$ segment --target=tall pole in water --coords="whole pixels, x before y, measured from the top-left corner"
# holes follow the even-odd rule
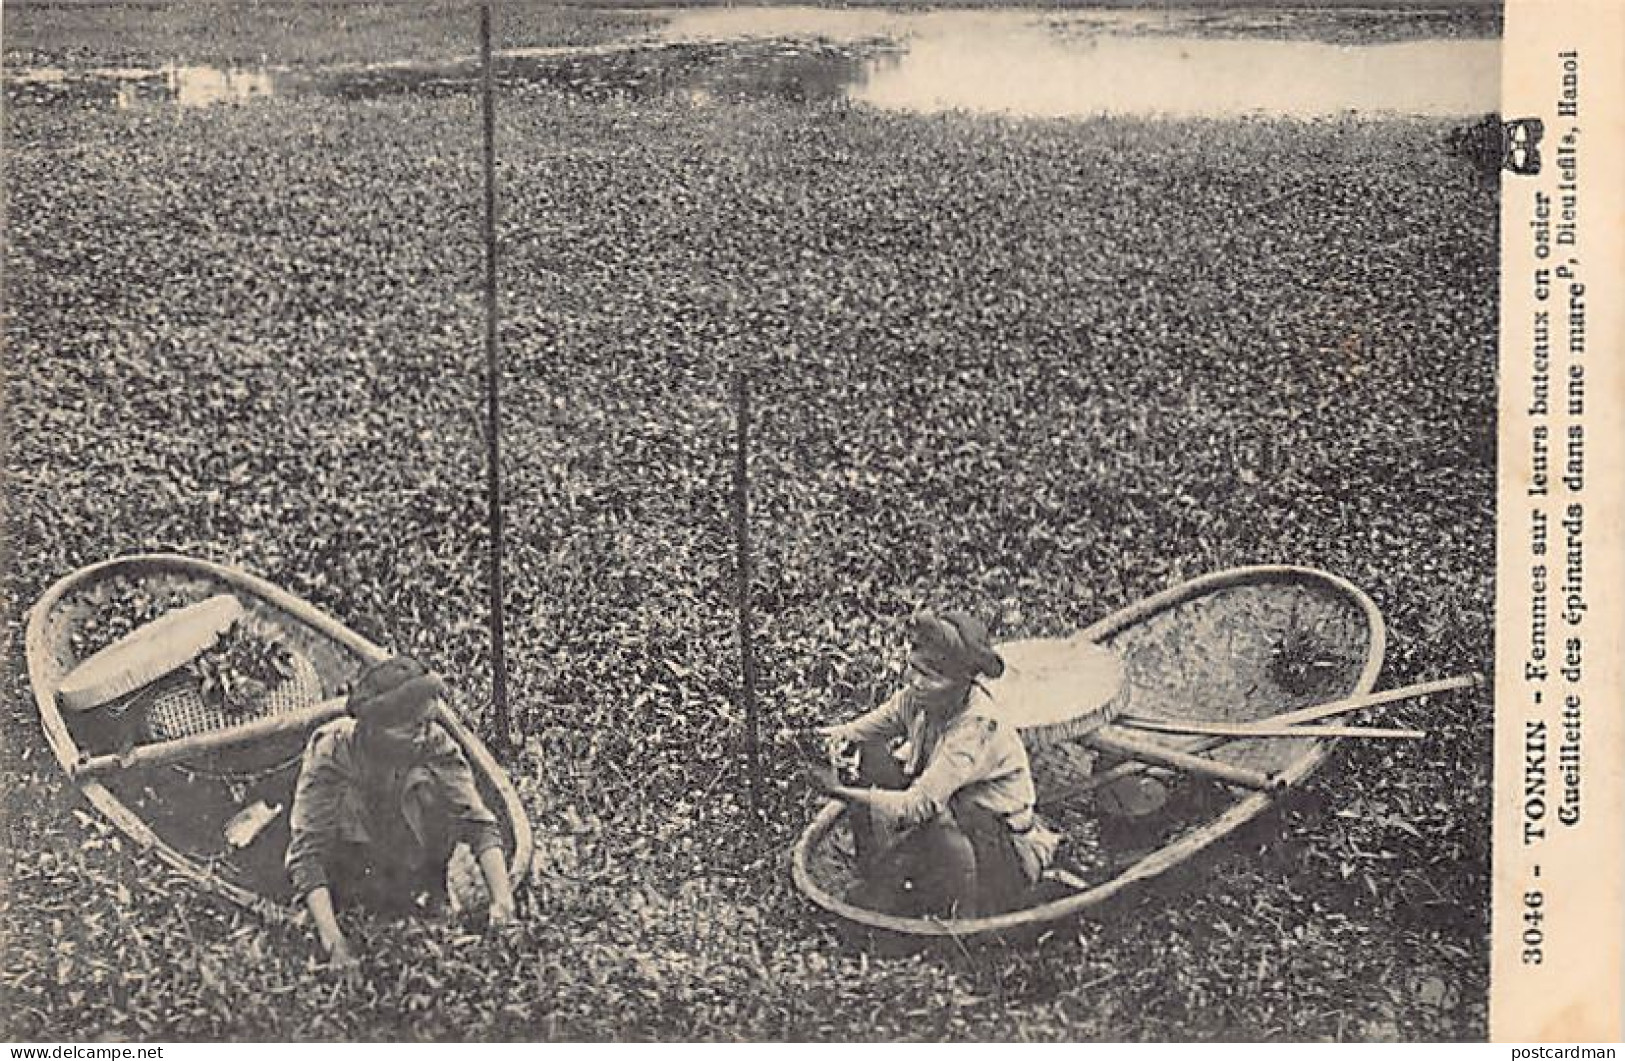
[[[488,1],[480,6],[480,56],[482,72],[483,134],[485,194],[484,229],[485,255],[485,300],[487,489],[489,512],[489,619],[493,670],[493,743],[499,754],[512,750],[512,735],[507,699],[503,604],[503,522],[500,459],[499,359],[498,352],[494,82],[491,40],[491,5]]]
[[[754,823],[760,825],[762,818],[760,743],[755,690],[756,672],[751,636],[750,563],[748,471],[749,425],[749,377],[744,367],[735,367],[732,379],[736,424],[734,475],[734,517],[737,556],[736,575],[737,628],[741,665],[741,699],[747,727],[746,738],[750,809]]]

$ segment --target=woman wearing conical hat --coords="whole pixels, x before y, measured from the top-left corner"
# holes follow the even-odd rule
[[[997,678],[1005,670],[983,623],[962,612],[922,613],[909,620],[909,683],[879,708],[854,720],[825,730],[836,758],[857,756],[858,784],[849,787],[826,775],[819,782],[833,797],[849,801],[861,879],[849,898],[854,904],[901,915],[978,916],[1015,908],[1052,861],[1059,838],[1035,815],[1035,788],[1026,750],[1016,729],[995,719],[982,678]]]

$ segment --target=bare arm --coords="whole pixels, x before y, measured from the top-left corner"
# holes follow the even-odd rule
[[[490,898],[489,920],[491,927],[502,927],[512,922],[514,915],[514,900],[503,849],[499,846],[490,846],[479,852],[478,861]]]
[[[906,692],[900,691],[876,708],[867,713],[846,722],[826,727],[822,731],[826,736],[839,740],[862,743],[872,740],[905,736],[909,728],[906,711]]]
[[[327,953],[334,972],[350,979],[358,969],[358,963],[337,921],[329,888],[324,884],[306,892],[305,902],[312,919],[321,947]]]
[[[330,887],[324,865],[336,828],[344,779],[336,763],[332,731],[325,728],[313,734],[306,748],[290,813],[291,837],[284,861],[296,893],[302,895],[323,952],[328,955],[334,972],[351,980],[358,971],[358,963],[336,919]]]
[[[925,770],[907,789],[902,791],[874,788],[858,788],[837,785],[824,787],[833,797],[879,810],[905,826],[920,824],[944,812],[955,792],[983,776],[990,746],[991,724],[977,723],[957,727],[935,750]]]
[[[437,786],[436,791],[454,822],[454,837],[469,846],[480,869],[489,899],[489,923],[492,928],[511,924],[515,911],[512,884],[508,872],[497,818],[479,795],[472,771],[463,752],[446,731],[437,726],[433,732],[436,748],[429,768]]]

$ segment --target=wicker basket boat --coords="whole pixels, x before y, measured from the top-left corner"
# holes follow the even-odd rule
[[[27,662],[41,722],[54,756],[91,805],[134,842],[193,883],[273,922],[297,916],[282,860],[288,840],[288,814],[303,747],[311,730],[343,711],[343,691],[365,666],[389,657],[384,650],[306,603],[263,580],[222,566],[177,555],[138,555],[103,562],[73,573],[53,585],[31,610],[26,633]],[[142,653],[140,679],[93,709],[63,710],[63,683],[83,666],[87,634],[104,625],[109,608],[133,595],[185,609],[229,594],[242,607],[234,619],[252,636],[282,647],[291,661],[285,679],[267,689],[250,710],[229,712],[207,703],[194,676],[151,663],[165,652]],[[497,814],[514,883],[523,883],[532,853],[532,829],[512,784],[485,746],[452,712],[443,709],[437,720],[463,748],[487,805]],[[164,622],[160,619],[132,636],[138,644]],[[70,699],[76,709],[88,699],[82,693]]]
[[[846,803],[829,802],[806,829],[793,849],[792,872],[798,889],[821,908],[858,927],[910,937],[972,937],[1024,931],[1085,913],[1209,849],[1269,808],[1286,788],[1301,783],[1326,761],[1336,739],[1237,739],[1222,743],[1195,737],[1125,733],[1100,719],[1130,704],[1137,716],[1246,722],[1372,691],[1382,666],[1387,636],[1380,612],[1368,596],[1337,576],[1306,568],[1262,565],[1205,576],[1142,600],[1047,649],[1025,642],[1011,656],[1046,661],[1046,687],[1057,681],[1054,664],[1071,653],[1086,666],[1077,700],[1084,724],[1070,725],[1053,710],[1040,711],[1048,721],[1027,737],[1041,812],[1065,836],[1071,883],[1064,887],[1035,889],[1034,905],[993,916],[959,919],[903,917],[854,905],[845,898],[856,880]],[[1271,779],[1273,786],[1264,790],[1208,783],[1203,799],[1185,801],[1185,817],[1173,816],[1159,845],[1125,864],[1102,855],[1088,777],[1099,765],[1098,739],[1150,740],[1172,752],[1202,751],[1221,766]],[[1104,697],[1098,670],[1102,648],[1122,663],[1124,688]]]

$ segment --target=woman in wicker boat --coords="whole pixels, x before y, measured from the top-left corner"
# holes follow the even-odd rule
[[[857,758],[857,786],[846,786],[824,775],[819,782],[831,795],[849,802],[860,880],[848,897],[855,905],[905,916],[924,915],[979,916],[1018,908],[1052,860],[1059,840],[1036,815],[1034,783],[1026,750],[1015,728],[994,718],[982,677],[997,678],[1005,669],[983,623],[963,612],[924,613],[910,619],[909,684],[875,711],[824,731],[836,760]]]
[[[390,915],[433,911],[447,900],[446,867],[457,843],[466,843],[475,857],[489,895],[489,923],[499,928],[513,919],[514,902],[496,818],[478,794],[470,766],[454,739],[432,719],[446,692],[440,678],[409,657],[395,657],[364,672],[347,698],[348,715],[318,728],[307,745],[291,811],[291,836],[285,863],[297,894],[304,900],[320,942],[336,971],[352,974],[358,962],[335,916],[335,909],[358,904]]]

